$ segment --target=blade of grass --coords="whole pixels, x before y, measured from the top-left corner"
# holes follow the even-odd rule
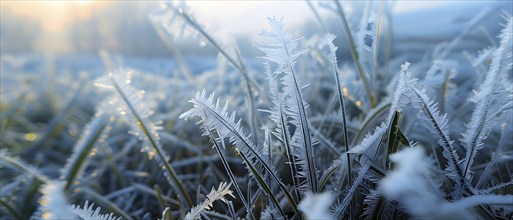
[[[167,158],[165,158],[163,153],[157,145],[157,144],[146,125],[137,112],[135,108],[131,103],[127,96],[125,95],[123,91],[115,81],[116,80],[112,80],[115,88],[118,93],[126,104],[137,121],[137,125],[139,126],[143,133],[148,139],[150,144],[162,162],[163,167],[172,179],[174,184],[172,184],[185,200],[189,207],[193,207],[193,203],[184,187],[176,174],[174,170],[167,161]]]
[[[149,187],[145,185],[134,183],[132,186],[144,193],[157,197],[157,195],[154,189],[153,190]],[[162,194],[159,196],[168,204],[179,206],[181,203],[174,199],[169,197]]]
[[[182,73],[190,85],[194,86],[197,85],[194,82],[192,71],[190,69],[181,52],[176,45],[175,41],[172,38],[166,37],[164,32],[160,26],[161,25],[157,25],[153,22],[152,21],[153,26],[157,33],[160,38],[164,43],[171,51],[172,52],[177,63]]]
[[[168,205],[164,200],[162,196],[162,193],[160,187],[158,185],[154,185],[154,187],[153,187],[158,201],[162,208],[165,208],[167,210]]]
[[[24,173],[32,175],[41,182],[45,184],[49,182],[49,178],[45,175],[35,168],[25,163],[25,162],[18,158],[7,155],[7,152],[1,152],[2,154],[0,158],[0,167],[2,167],[5,165],[9,166],[15,170],[21,173]]]
[[[78,152],[74,152],[69,163],[65,167],[65,173],[63,173],[63,178],[66,182],[64,190],[68,193],[75,178],[88,158],[90,151],[93,147],[102,133],[106,125],[103,117],[95,117],[89,126],[87,126],[83,139],[81,139],[74,148]],[[76,155],[76,157],[73,156]]]
[[[371,216],[371,219],[374,220],[378,220],[383,219],[383,215],[385,210],[385,206],[386,202],[382,196],[380,196],[378,200],[377,204]]]
[[[217,143],[216,139],[215,138],[210,130],[206,129],[209,135],[212,142],[214,143],[214,147],[219,155],[223,165],[233,185],[243,204],[246,208],[247,212],[251,217],[251,219],[256,219],[253,213],[251,208],[244,197],[244,196],[232,171],[221,148]]]
[[[318,192],[322,192],[321,191],[324,187],[324,186],[327,182],[329,178],[338,168],[338,166],[334,166],[328,170],[321,178],[320,185],[319,183],[319,188],[317,190]]]
[[[107,159],[107,161],[109,165],[117,179],[121,182],[121,185],[125,186],[125,181],[120,172],[117,166],[111,150],[108,143],[103,141],[98,142],[100,143],[100,147],[103,151]]]
[[[23,220],[24,218],[17,212],[15,208],[12,207],[12,206],[2,199],[0,199],[0,205],[4,207],[11,215],[11,217],[12,217],[17,220]]]
[[[269,164],[266,163],[259,153],[255,151],[247,139],[242,135],[238,131],[236,127],[226,119],[222,116],[215,110],[209,106],[209,104],[196,100],[195,104],[199,105],[203,109],[208,111],[209,115],[211,115],[213,119],[209,120],[215,120],[220,124],[217,126],[222,126],[230,132],[233,136],[232,140],[238,140],[240,145],[246,149],[252,154],[251,156],[258,161],[269,174],[275,181],[279,186],[281,190],[287,198],[291,206],[298,215],[300,215],[297,205],[293,198],[290,194],[285,186],[279,179],[275,174],[275,170],[271,168]]]
[[[375,107],[376,105],[376,100],[369,86],[363,67],[362,67],[353,37],[345,16],[341,5],[338,0],[334,0],[334,1],[336,5],[338,14],[343,26],[344,33],[346,38],[348,42],[352,57],[363,84],[367,97],[369,98],[370,104],[371,109]]]
[[[252,162],[248,160],[248,159],[243,153],[239,153],[239,154],[243,159],[245,163],[248,167],[253,175],[253,176],[258,183],[259,185],[266,193],[270,198],[272,202],[276,205],[277,208],[280,212],[283,217],[287,217],[286,216],[274,194],[270,189],[268,185],[267,185],[262,177],[252,164]],[[299,215],[301,213],[297,212],[295,212]]]
[[[379,73],[380,68],[379,63],[379,58],[378,60],[379,54],[379,49],[381,42],[380,34],[381,34],[383,26],[382,22],[383,18],[383,15],[384,7],[386,3],[385,1],[380,1],[380,5],[377,20],[376,30],[375,41],[373,46],[374,50],[373,49],[374,67],[374,71],[376,74]]]
[[[337,66],[335,54],[332,54],[333,58],[332,65],[333,73],[336,80],[338,99],[339,103],[340,113],[342,118],[343,132],[345,152],[349,152],[349,147],[350,149],[348,137],[347,122],[345,105],[344,101],[344,97],[342,93],[342,88],[338,74],[338,68]],[[352,163],[351,159],[351,155],[348,153],[346,153],[347,163],[347,176],[346,174],[347,179],[348,187],[351,188],[351,182],[353,178],[351,165]],[[351,218],[354,216],[352,216],[354,205],[354,200],[352,200],[351,203]],[[332,53],[336,53],[334,49],[332,49]],[[333,47],[334,46],[331,42],[331,46]]]
[[[86,83],[80,82],[78,87],[75,91],[73,95],[67,101],[64,105],[47,124],[45,129],[41,137],[42,138],[37,139],[33,145],[26,149],[20,154],[25,155],[30,155],[35,151],[47,146],[48,139],[56,135],[62,133],[58,130],[63,128],[61,122],[65,117],[66,114],[73,105],[75,101],[80,95]]]
[[[314,152],[312,144],[311,135],[309,127],[308,122],[305,105],[303,101],[301,90],[297,80],[295,71],[291,64],[289,66],[290,70],[294,88],[295,94],[295,98],[298,110],[299,116],[299,128],[302,133],[302,141],[305,155],[306,159],[307,168],[308,175],[307,173],[308,182],[312,191],[316,190],[318,187],[318,180],[316,175],[316,171],[314,157]]]
[[[327,29],[321,17],[318,12],[315,8],[311,2],[311,0],[305,0],[309,8],[312,12],[314,15],[316,19],[319,23],[321,27],[323,32],[327,32]]]
[[[387,149],[384,160],[384,166],[382,167],[388,167],[389,170],[393,170],[395,165],[395,164],[388,161],[388,156],[397,152],[400,144],[409,145],[409,143],[407,139],[402,132],[399,126],[399,122],[401,114],[399,111],[395,111],[392,118],[391,125],[390,123],[389,130],[387,140]]]
[[[235,51],[237,58],[239,62],[238,62],[231,56],[220,45],[216,40],[212,37],[194,20],[186,13],[183,11],[178,11],[180,16],[196,30],[220,53],[228,60],[231,65],[237,69],[239,73],[243,76],[245,87],[246,87],[249,104],[250,112],[250,125],[252,130],[253,142],[257,145],[258,141],[256,130],[256,115],[254,112],[254,99],[253,88],[255,88],[257,94],[261,92],[257,84],[249,75],[246,67],[237,49]],[[172,10],[177,10],[173,8]]]
[[[337,218],[342,219],[343,215],[350,204],[357,187],[363,180],[365,175],[369,169],[371,164],[367,163],[360,168],[359,174],[352,184],[351,188],[348,191],[348,192],[344,198],[341,205],[339,205],[335,211],[335,215],[333,216],[339,217]],[[352,218],[354,213],[349,212],[350,215]]]
[[[172,214],[172,210],[168,207],[166,207],[162,213],[162,220],[173,220]]]

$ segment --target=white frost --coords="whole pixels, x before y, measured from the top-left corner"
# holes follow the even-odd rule
[[[309,193],[300,203],[298,207],[305,215],[307,219],[311,220],[316,219],[335,219],[329,211],[329,207],[330,207],[333,201],[333,195],[329,192],[325,192],[323,193],[315,194]]]

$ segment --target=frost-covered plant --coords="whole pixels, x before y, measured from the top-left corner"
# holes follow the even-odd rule
[[[148,118],[154,113],[145,105],[147,105],[144,101],[144,90],[138,91],[131,87],[131,72],[127,70],[121,69],[114,73],[110,73],[106,76],[97,80],[94,85],[113,90],[114,94],[108,98],[108,102],[115,111],[115,112],[128,121],[130,126],[132,126],[132,133],[142,140],[144,144],[141,150],[147,152],[149,159],[155,158],[160,167],[164,169],[164,175],[172,186],[178,191],[189,206],[192,206],[192,202],[188,194],[183,187],[174,170],[167,161],[169,157],[160,144],[160,137],[158,131],[162,128],[156,123],[150,122]]]
[[[41,206],[39,212],[36,212],[37,215],[32,217],[32,219],[48,219],[53,220],[57,219],[82,220],[118,220],[122,218],[115,217],[112,213],[108,214],[100,214],[101,208],[97,207],[97,208],[93,210],[95,204],[87,205],[90,203],[86,201],[83,208],[77,205],[68,205],[68,203],[65,194],[65,181],[58,181],[56,182],[50,182],[45,185],[41,188],[41,192],[43,195],[40,200]]]
[[[229,189],[231,185],[223,182],[221,182],[217,190],[213,188],[212,189],[209,194],[206,195],[206,199],[200,204],[194,207],[186,214],[185,218],[186,220],[201,219],[201,212],[204,210],[208,210],[212,207],[214,202],[217,200],[224,201],[222,202],[228,203],[228,199],[227,201],[225,197],[227,195],[234,197],[233,192]]]
[[[64,192],[64,182],[51,182],[46,184],[46,185],[42,187],[41,191],[43,195],[40,200],[42,214],[39,217],[43,219],[73,219],[74,215],[72,211],[68,208],[68,204]]]
[[[106,214],[100,214],[101,208],[97,206],[95,210],[94,207],[94,202],[89,205],[89,201],[86,200],[82,209],[79,205],[72,205],[71,207],[72,211],[77,217],[77,219],[90,220],[118,220],[122,218],[120,217],[114,217],[112,213]]]
[[[437,175],[437,171],[434,165],[434,160],[425,156],[422,148],[417,147],[408,148],[401,151],[390,156],[392,162],[397,163],[398,168],[389,174],[380,181],[380,189],[387,198],[400,201],[401,205],[405,207],[408,213],[415,218],[423,219],[427,218],[434,219],[471,219],[475,218],[475,212],[469,208],[479,205],[488,204],[495,204],[510,205],[513,200],[513,195],[475,195],[450,202],[446,201],[443,194],[439,188],[442,184],[441,180]]]
[[[470,218],[509,219],[513,216],[512,134],[513,87],[512,82],[512,17],[506,14],[497,45],[490,36],[491,46],[482,45],[482,51],[467,51],[468,64],[456,50],[479,21],[488,19],[482,13],[469,23],[463,32],[448,43],[438,45],[423,58],[411,57],[409,52],[391,57],[390,3],[368,1],[362,10],[354,6],[360,2],[308,2],[324,30],[328,29],[329,17],[322,17],[317,5],[329,10],[343,23],[336,25],[345,35],[320,33],[308,38],[295,37],[285,28],[284,19],[268,18],[270,29],[263,30],[259,42],[253,45],[264,54],[256,59],[264,64],[255,69],[237,47],[219,43],[217,36],[200,23],[185,4],[166,1],[150,17],[161,38],[167,41],[187,81],[177,73],[164,76],[147,73],[134,69],[120,68],[95,80],[94,84],[67,76],[59,79],[63,88],[58,94],[71,94],[62,102],[52,102],[63,97],[46,97],[44,82],[31,83],[16,74],[2,75],[2,95],[0,129],[0,169],[0,218],[45,218],[116,219],[115,215],[125,219],[341,219]],[[218,51],[218,69],[193,74],[175,44],[183,36],[199,38],[201,46],[212,46]],[[6,84],[23,85],[19,92],[4,88]],[[198,88],[202,88],[191,101],[191,109],[184,103]],[[114,213],[102,214],[90,201]],[[113,67],[106,52],[101,54],[107,66]],[[198,119],[197,125],[188,122]]]
[[[400,176],[401,172],[408,173],[402,177],[412,177],[408,181],[412,183],[424,184],[421,191],[431,192],[439,196],[429,202],[435,205],[448,199],[460,207],[469,208],[477,205],[482,210],[478,213],[464,215],[468,217],[484,214],[494,215],[483,207],[496,204],[504,205],[509,196],[503,197],[482,192],[486,197],[469,193],[480,194],[470,183],[470,177],[461,165],[471,163],[472,158],[468,156],[462,160],[449,134],[446,116],[440,114],[435,103],[431,101],[422,86],[425,82],[414,78],[409,68],[410,64],[406,63],[401,68],[395,89],[380,107],[389,111],[382,123],[373,132],[362,139],[361,143],[344,153],[339,155],[339,159],[324,173],[328,174],[322,178],[323,184],[338,167],[342,167],[349,179],[346,186],[331,188],[331,190],[342,190],[343,201],[333,204],[335,217],[344,217],[348,211],[351,216],[356,215],[355,210],[347,207],[356,206],[352,198],[358,194],[357,189],[364,186],[366,179],[377,184],[382,177],[385,185],[400,179],[393,176]],[[267,54],[265,67],[271,89],[272,108],[269,112],[271,121],[275,124],[272,134],[284,149],[285,157],[292,175],[292,184],[299,200],[309,190],[315,192],[319,190],[318,184],[320,180],[315,167],[313,145],[316,132],[312,132],[311,124],[307,115],[306,106],[294,65],[299,57],[306,51],[297,50],[298,39],[292,38],[285,30],[281,21],[270,17],[269,21],[273,31],[263,31],[264,41],[256,46]],[[251,163],[248,168],[253,174],[257,173],[257,181],[268,172],[273,172],[273,165],[263,157],[264,154],[260,147],[253,144],[242,128],[240,120],[235,120],[235,113],[227,113],[227,105],[221,108],[218,101],[214,103],[213,93],[208,99],[204,90],[191,100],[195,107],[180,117],[200,116],[205,134],[215,131],[220,138],[211,140],[221,142],[227,137],[237,148],[242,156],[251,155],[257,163]],[[408,172],[412,171],[423,173],[432,165],[423,164],[421,156],[413,157],[413,161],[420,161],[417,167],[410,167],[409,171],[401,171],[407,161],[398,161],[398,156],[393,156],[390,162],[386,156],[397,152],[401,146],[413,146],[407,137],[410,130],[402,131],[399,118],[404,114],[407,120],[411,117],[418,117],[424,122],[420,125],[427,127],[442,150],[444,159],[438,158],[437,164],[447,164],[444,173],[452,183],[441,180],[426,180]],[[367,207],[364,215],[373,217],[388,216],[391,210],[402,210],[413,216],[423,216],[409,206],[404,207],[395,205],[392,200],[404,202],[392,193],[384,194],[386,198],[380,197],[381,192],[370,184],[370,193],[364,194]],[[336,59],[334,55],[335,48],[332,44],[333,37],[329,36],[324,40],[332,52],[326,55],[332,62],[332,69],[337,72]],[[280,187],[281,191],[288,199],[294,209],[297,200],[287,195],[292,192],[283,188],[283,183],[274,173],[273,177]],[[510,109],[510,102],[504,101],[489,116],[498,117]],[[510,20],[501,34],[502,42],[497,51],[505,50],[502,47],[508,43]],[[455,215],[463,211],[453,209],[448,205],[442,207],[448,213],[441,213],[441,217]],[[512,70],[507,63],[503,68],[497,67],[492,60],[491,69],[503,73]],[[360,167],[351,168],[350,154],[355,154]],[[505,91],[497,93],[498,100],[508,100],[508,86]],[[344,98],[339,91],[339,103],[344,117]],[[260,185],[265,192],[273,191],[261,180]],[[503,59],[501,53],[497,53],[496,63]],[[355,180],[350,176],[354,169],[358,174]],[[264,168],[259,171],[251,167],[260,165]],[[478,149],[465,148],[471,153]],[[386,174],[395,169],[397,162],[399,170]],[[488,79],[493,76],[487,76],[484,83],[489,84]],[[439,191],[442,185],[449,190]],[[500,187],[512,185],[508,181]],[[484,138],[490,130],[484,130]],[[262,215],[267,216],[270,212],[266,211]],[[347,120],[341,121],[346,127]],[[367,125],[364,120],[362,130]],[[349,145],[347,136],[344,142]],[[281,208],[275,201],[274,206]],[[378,114],[381,110],[370,113]],[[246,163],[254,161],[245,159]],[[470,129],[481,129],[470,126]],[[491,122],[487,126],[494,126]],[[498,86],[490,88],[503,88]]]

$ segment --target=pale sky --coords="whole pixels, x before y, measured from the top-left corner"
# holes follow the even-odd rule
[[[198,19],[206,26],[215,29],[220,28],[230,33],[246,33],[252,30],[258,30],[265,26],[266,22],[265,18],[270,16],[285,17],[287,25],[293,27],[302,24],[305,20],[314,18],[305,1],[301,0],[292,1],[288,0],[268,1],[258,1],[254,0],[234,1],[190,0],[187,3]],[[68,0],[32,1],[2,0],[2,7],[7,7],[17,13],[40,20],[45,28],[51,31],[57,31],[63,29],[72,19],[86,18],[96,10],[106,7],[105,1],[89,0]],[[395,3],[393,12],[401,12],[440,5],[450,4],[452,1],[403,1]]]
[[[264,1],[248,0],[236,1],[232,0],[228,1],[191,0],[186,2],[197,19],[210,32],[219,37],[228,37],[233,39],[233,36],[243,34],[253,39],[257,39],[260,32],[263,28],[267,28],[267,17],[275,16],[279,18],[284,17],[286,26],[293,34],[295,30],[299,30],[306,20],[315,18],[304,0],[289,1]],[[39,38],[41,42],[38,49],[60,51],[65,50],[65,30],[72,21],[76,19],[83,19],[88,17],[92,14],[109,6],[109,1],[90,0],[60,1],[56,0],[50,1],[31,1],[1,0],[1,8],[7,8],[15,13],[36,19],[40,21],[45,31]],[[409,11],[454,3],[454,1],[407,1],[395,2],[393,8],[393,13],[400,13]],[[47,39],[51,39],[55,42],[60,43],[49,44]],[[316,7],[321,13],[326,10]],[[154,0],[151,4],[157,5]]]

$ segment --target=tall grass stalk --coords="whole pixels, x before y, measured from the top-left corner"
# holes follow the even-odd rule
[[[370,102],[370,107],[371,109],[375,107],[377,103],[377,101],[370,87],[367,79],[366,74],[363,68],[357,51],[355,41],[354,43],[353,37],[345,16],[341,5],[338,0],[334,0],[340,20],[341,20],[345,36],[348,42],[351,53],[352,58],[359,74],[367,96]]]
[[[190,198],[187,191],[186,191],[176,173],[167,161],[168,160],[161,151],[160,147],[157,146],[157,142],[151,134],[148,128],[148,125],[143,121],[128,97],[126,96],[124,92],[115,80],[111,77],[112,84],[117,92],[122,98],[124,102],[125,102],[131,113],[137,122],[137,126],[142,130],[143,134],[148,140],[151,146],[156,153],[158,158],[162,163],[163,167],[173,181],[173,185],[183,198],[186,202],[189,207],[193,206],[192,200]]]

